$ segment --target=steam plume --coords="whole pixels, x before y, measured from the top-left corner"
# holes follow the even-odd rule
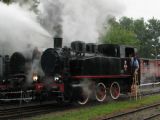
[[[55,35],[58,35],[63,37],[65,41],[64,42],[65,45],[69,44],[71,41],[76,40],[81,40],[87,42],[97,42],[99,37],[99,33],[102,31],[103,25],[107,21],[110,16],[115,16],[119,15],[123,11],[123,7],[118,0],[111,0],[113,1],[107,0],[41,0],[39,8],[41,12],[41,20],[44,27],[51,33]]]
[[[66,0],[68,1],[63,1],[64,6],[63,15],[63,35],[65,39],[70,40],[78,40],[76,39],[82,40],[88,42],[98,42],[99,34],[103,29],[102,30],[104,23],[111,17],[109,16],[114,16],[119,15],[122,11],[123,10],[122,5],[117,1],[119,0],[111,0],[113,1],[107,0]]]
[[[1,2],[0,3],[0,42],[1,54],[10,54],[16,51],[28,51],[28,45],[32,46],[43,47],[44,47],[50,44],[50,42],[52,43],[50,34],[38,23],[36,19],[36,15],[32,12],[22,9],[18,4],[6,5]]]
[[[61,4],[60,0],[41,0],[39,7],[40,12],[39,19],[40,17],[40,22],[44,27],[44,28],[48,30],[49,33],[55,37],[62,37],[62,12],[63,8],[62,7],[62,2]]]

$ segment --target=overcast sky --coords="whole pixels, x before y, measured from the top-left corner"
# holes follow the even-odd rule
[[[126,16],[136,18],[144,17],[142,18],[148,19],[153,18],[153,17],[157,19],[160,19],[160,0],[121,0],[119,1],[123,1],[124,6],[125,8],[123,13],[122,16]]]

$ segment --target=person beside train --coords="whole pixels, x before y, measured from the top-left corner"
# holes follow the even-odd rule
[[[131,55],[131,72],[133,75],[137,75],[138,73],[139,67],[139,63],[137,57],[135,55]]]
[[[131,72],[133,76],[133,81],[132,82],[131,89],[130,100],[132,96],[133,97],[134,97],[137,101],[138,95],[141,100],[141,93],[139,83],[139,77],[138,72],[140,67],[139,62],[136,56],[134,54],[131,58]]]

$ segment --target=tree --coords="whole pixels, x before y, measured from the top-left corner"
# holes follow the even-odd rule
[[[151,19],[149,19],[147,23],[147,38],[149,39],[150,47],[151,45],[150,49],[151,53],[152,56],[150,57],[157,58],[158,54],[159,56],[160,50],[160,20],[158,20],[154,18]]]
[[[136,46],[138,43],[138,39],[137,41],[136,34],[129,28],[131,27],[127,26],[129,27],[125,26],[127,22],[122,20],[120,21],[122,22],[117,22],[116,20],[112,18],[113,19],[110,19],[108,23],[109,23],[110,27],[109,31],[105,31],[107,32],[101,37],[102,42],[105,43],[119,44],[130,45]]]
[[[135,35],[136,33],[137,38],[139,41],[139,48],[138,46],[139,50],[138,48],[139,54],[142,58],[143,57],[150,57],[150,55],[148,54],[150,51],[149,47],[150,48],[149,40],[147,36],[146,25],[146,23],[145,23],[143,18],[138,19],[134,20],[133,25],[134,23],[134,29],[133,27],[134,31]]]
[[[32,11],[38,14],[38,12],[39,12],[37,8],[40,2],[39,0],[11,0],[11,1],[19,4],[19,5],[23,7],[24,5],[26,9],[27,8]]]
[[[158,20],[154,18],[150,19],[149,19],[146,23],[143,18],[138,19],[134,20],[131,18],[123,17],[118,21],[115,20],[117,19],[109,19],[111,20],[107,23],[110,25],[109,30],[107,30],[104,32],[106,33],[101,36],[101,40],[105,43],[123,44],[135,46],[138,48],[138,52],[141,57],[148,58],[157,58],[157,56],[160,56],[160,20]]]
[[[134,29],[134,20],[131,18],[126,17],[122,17],[119,21],[119,24],[125,29],[129,31],[133,31]]]
[[[0,0],[3,2],[7,4],[10,4],[11,2],[11,0]]]

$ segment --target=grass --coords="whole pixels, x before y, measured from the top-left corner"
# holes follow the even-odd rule
[[[153,95],[155,96],[150,96],[142,98],[142,99],[137,101],[133,100],[119,101],[114,101],[110,103],[106,104],[96,105],[98,106],[87,107],[86,109],[86,107],[73,110],[63,111],[65,112],[60,112],[56,113],[48,114],[41,116],[33,118],[33,120],[91,120],[101,116],[115,112],[121,111],[123,110],[130,109],[138,107],[145,105],[152,104],[160,101],[160,95]]]

